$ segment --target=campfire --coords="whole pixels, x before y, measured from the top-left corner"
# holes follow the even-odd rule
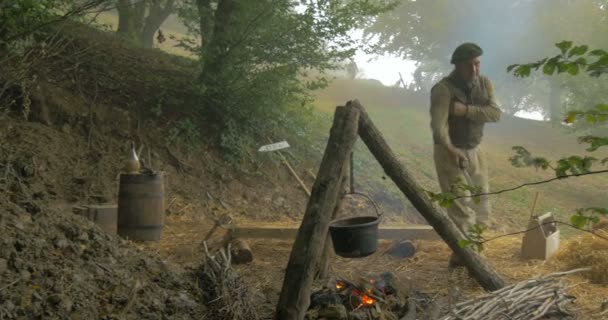
[[[312,320],[323,318],[332,319],[377,319],[386,318],[388,312],[396,316],[403,314],[407,311],[406,303],[408,298],[399,296],[397,290],[394,285],[394,274],[386,272],[381,274],[363,278],[356,282],[343,279],[336,280],[335,284],[315,292],[311,296],[311,304],[307,315],[307,319]]]

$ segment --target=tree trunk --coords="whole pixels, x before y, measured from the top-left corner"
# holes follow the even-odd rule
[[[387,174],[421,214],[465,264],[473,276],[484,289],[491,291],[499,289],[505,286],[505,282],[479,254],[470,248],[461,248],[458,243],[466,238],[445,211],[418,190],[422,189],[415,180],[412,174],[401,165],[381,134],[375,126],[366,112],[357,100],[348,103],[360,110],[359,125],[359,135]],[[455,201],[453,205],[459,205]]]
[[[117,29],[117,33],[125,38],[139,43],[141,33],[143,28],[145,14],[147,5],[146,1],[118,0],[117,9],[119,16],[119,24]]]
[[[203,73],[204,78],[214,81],[221,72],[224,66],[225,57],[229,50],[230,36],[230,23],[236,7],[236,0],[219,0],[215,15],[213,31],[206,48],[204,52],[207,56],[204,60]],[[205,72],[209,74],[209,78],[204,76]],[[204,42],[206,40],[200,39]]]
[[[276,320],[303,320],[309,306],[312,283],[322,255],[328,233],[329,223],[338,201],[339,196],[342,190],[342,179],[350,153],[357,138],[357,129],[359,114],[357,109],[348,106],[346,107],[338,107],[335,112],[333,124],[318,175],[313,187],[306,211],[293,246],[284,278],[283,285],[275,316]]]
[[[152,48],[154,44],[154,37],[157,31],[163,23],[175,9],[175,0],[166,0],[165,6],[163,7],[160,0],[155,0],[149,9],[149,13],[145,20],[141,34],[141,43],[144,48]]]
[[[212,37],[214,25],[214,15],[213,10],[211,7],[211,0],[197,0],[197,5],[199,13],[200,19],[200,25],[201,47],[201,56],[206,56],[205,52]]]

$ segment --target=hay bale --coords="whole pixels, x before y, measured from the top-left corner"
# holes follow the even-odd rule
[[[559,251],[556,257],[562,270],[572,269],[586,267],[590,267],[591,270],[581,274],[594,283],[603,284],[608,284],[608,241],[593,235],[587,234],[572,240],[563,248]],[[599,231],[596,233],[608,238],[608,231]]]

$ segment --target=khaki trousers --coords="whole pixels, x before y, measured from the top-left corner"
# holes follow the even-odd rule
[[[449,153],[447,148],[441,145],[434,144],[434,161],[440,186],[442,193],[452,192],[452,185],[460,179],[465,183],[471,186],[480,187],[483,194],[489,192],[488,173],[487,164],[483,153],[479,146],[473,149],[468,150],[464,150],[468,159],[468,166],[464,170],[459,168]],[[469,232],[469,227],[474,224],[479,224],[484,226],[488,226],[491,209],[491,205],[487,196],[480,196],[480,201],[477,205],[472,198],[464,198],[456,200],[457,204],[450,206],[447,211],[449,215],[457,225],[465,234]],[[458,196],[472,195],[468,190],[454,190]]]

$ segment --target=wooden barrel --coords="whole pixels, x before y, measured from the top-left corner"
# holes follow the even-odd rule
[[[159,241],[160,239],[164,221],[164,189],[162,175],[121,174],[120,178],[118,206],[117,232],[120,236],[127,239],[137,241]]]

